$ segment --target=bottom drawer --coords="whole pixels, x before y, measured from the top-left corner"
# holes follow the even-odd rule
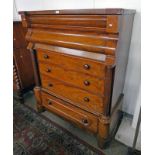
[[[96,116],[92,114],[82,110],[67,103],[59,99],[44,92],[42,92],[42,102],[43,106],[52,112],[57,114],[62,117],[78,125],[79,127],[88,129],[90,131],[95,133],[97,132],[97,128],[98,122],[97,116]]]

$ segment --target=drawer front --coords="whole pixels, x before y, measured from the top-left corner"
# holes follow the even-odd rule
[[[62,10],[58,10],[59,14],[58,14],[53,11],[53,13],[52,15],[50,10],[50,14],[42,14],[28,16],[28,21],[31,27],[49,28],[53,30],[57,29],[60,30],[71,30],[76,31],[74,30],[88,31],[93,32],[93,30],[96,32],[102,32],[118,33],[119,29],[118,28],[118,15],[102,15],[105,13],[101,13],[100,16],[97,12],[97,14],[90,15],[90,13],[88,13],[81,15],[78,14],[74,15],[64,15],[64,11],[61,15]],[[22,22],[25,22],[25,20],[22,20]]]
[[[92,76],[76,72],[76,71],[69,70],[55,65],[52,65],[48,63],[39,63],[39,69],[41,74],[46,75],[53,78],[58,79],[65,82],[77,87],[81,88],[88,91],[93,92],[97,94],[103,95],[104,93],[104,80],[100,78],[96,78]]]
[[[84,58],[73,56],[56,52],[52,52],[52,51],[38,49],[37,56],[38,56],[38,60],[41,62],[54,64],[69,70],[71,70],[79,72],[84,73],[98,77],[104,77],[105,69],[105,65],[103,63],[96,61]]]
[[[47,76],[42,75],[41,78],[42,83],[42,87],[49,90],[50,92],[59,97],[70,102],[71,103],[84,109],[93,112],[99,112],[99,113],[103,112],[103,98],[94,94],[88,93],[88,92],[81,89],[77,88],[65,83],[61,82],[61,81],[50,78]]]
[[[103,15],[77,15],[79,16],[75,15],[34,15],[36,16],[31,16],[29,20],[31,21],[31,24],[43,24],[54,25],[61,26],[59,25],[70,26],[79,26],[84,27],[89,25],[89,27],[106,27],[106,23],[107,17]]]
[[[97,124],[98,126],[97,117],[95,115],[91,114],[79,109],[79,108],[74,107],[63,101],[54,97],[43,92],[42,93],[42,100],[43,106],[50,110],[51,111],[64,118],[71,121],[72,122],[83,128],[85,128],[95,133],[97,132]]]

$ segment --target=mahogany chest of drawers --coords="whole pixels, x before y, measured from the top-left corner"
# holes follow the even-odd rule
[[[45,110],[46,109],[50,111],[80,127],[97,135],[99,147],[102,147],[115,132],[119,121],[119,110],[120,110],[123,97],[123,90],[125,77],[126,67],[128,59],[128,55],[132,30],[132,26],[135,12],[134,10],[116,9],[88,9],[84,10],[61,10],[20,12],[22,19],[23,26],[27,28],[26,38],[29,43],[28,48],[30,50],[32,57],[35,76],[35,80],[36,86],[34,90],[37,102],[37,107],[39,111]]]

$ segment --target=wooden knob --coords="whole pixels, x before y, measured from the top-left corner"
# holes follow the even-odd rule
[[[84,85],[89,86],[90,84],[90,82],[86,80],[84,81]]]
[[[83,68],[87,70],[90,69],[90,65],[86,64],[85,63],[83,67],[85,67]]]
[[[49,82],[48,87],[52,87],[54,85],[50,83]]]
[[[112,27],[114,25],[110,23],[109,26],[110,27]]]
[[[46,54],[44,54],[44,58],[47,59],[50,57]]]
[[[48,104],[51,105],[52,103],[52,101],[48,100]]]
[[[47,67],[46,72],[51,72],[51,70],[52,69],[48,68]]]
[[[87,102],[89,102],[90,101],[88,97],[84,97],[84,101]]]
[[[83,119],[82,122],[84,125],[84,126],[88,126],[89,124],[89,123],[87,119]]]

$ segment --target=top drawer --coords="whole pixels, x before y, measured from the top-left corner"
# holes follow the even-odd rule
[[[55,14],[31,14],[30,16],[26,16],[25,18],[25,14],[23,14],[21,15],[23,24],[25,26],[45,28],[67,30],[79,30],[84,29],[81,31],[93,32],[94,30],[98,32],[105,32],[114,33],[118,33],[119,28],[118,27],[118,15],[101,15],[97,14],[91,15],[90,14],[84,15],[60,15],[59,16],[60,11],[58,11],[59,13],[55,12]],[[26,23],[28,24],[25,24],[25,20],[26,18]]]
[[[50,63],[56,65],[60,67],[66,68],[66,69],[75,71],[79,72],[84,73],[98,77],[104,77],[105,71],[105,67],[104,63],[97,61],[80,57],[74,56],[69,55],[51,51],[38,49],[37,55],[39,62],[48,63]]]

